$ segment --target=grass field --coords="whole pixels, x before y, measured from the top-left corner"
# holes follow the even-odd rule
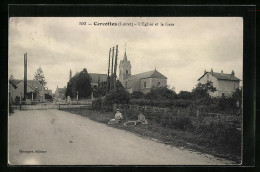
[[[63,111],[65,111],[84,116],[94,121],[105,124],[109,126],[128,131],[136,134],[142,137],[146,137],[155,140],[155,141],[178,147],[181,147],[192,150],[210,154],[216,156],[220,158],[225,158],[240,163],[241,159],[240,152],[237,148],[236,150],[231,149],[230,145],[222,146],[224,145],[217,142],[218,139],[213,138],[217,136],[212,137],[208,137],[202,133],[189,130],[185,130],[170,128],[156,122],[152,120],[148,120],[148,124],[146,125],[139,124],[135,126],[131,127],[127,127],[122,124],[127,121],[133,119],[128,119],[126,114],[123,120],[117,124],[113,125],[108,125],[107,123],[110,119],[114,118],[114,112],[108,112],[96,110],[80,109],[68,109]],[[240,147],[240,144],[235,146]]]

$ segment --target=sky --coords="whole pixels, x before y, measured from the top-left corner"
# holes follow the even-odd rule
[[[191,91],[198,82],[198,78],[203,75],[205,70],[210,71],[219,72],[230,73],[233,69],[235,72],[235,76],[242,80],[243,66],[243,18],[239,17],[132,17],[58,17],[13,17],[9,19],[9,43],[8,72],[9,78],[12,74],[15,79],[23,79],[24,75],[23,63],[24,53],[27,53],[27,78],[32,80],[36,71],[40,66],[43,70],[48,88],[55,92],[56,88],[66,86],[69,79],[69,71],[71,68],[73,76],[76,72],[81,72],[85,67],[89,73],[107,73],[108,63],[109,49],[117,45],[119,51],[118,55],[119,61],[123,59],[124,54],[126,50],[128,60],[132,63],[132,74],[137,74],[143,72],[150,71],[155,69],[168,78],[167,83],[170,88],[174,88],[177,93],[180,91]],[[142,26],[141,22],[147,22],[153,26]],[[118,26],[112,26],[107,22],[116,23]],[[134,25],[121,25],[124,23],[131,23]],[[108,25],[101,25],[104,23],[108,23]],[[158,26],[154,25],[158,22]],[[94,25],[98,23],[102,24]]]

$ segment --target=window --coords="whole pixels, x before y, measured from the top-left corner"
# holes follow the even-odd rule
[[[126,74],[128,74],[128,70],[126,70]]]
[[[146,80],[144,83],[144,88],[146,88]]]
[[[160,82],[158,82],[157,84],[158,88],[160,86]]]

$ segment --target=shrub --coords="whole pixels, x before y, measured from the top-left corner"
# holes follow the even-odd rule
[[[144,93],[141,91],[135,91],[129,96],[133,99],[142,99],[144,97]]]
[[[186,108],[192,105],[192,100],[185,100],[181,99],[179,100],[174,100],[174,105],[178,107],[185,108]]]
[[[115,103],[118,104],[125,104],[129,103],[130,98],[129,93],[125,90],[120,81],[118,81],[116,82],[117,86],[116,84],[116,89],[113,90],[108,93],[110,94],[107,94],[105,100],[106,98],[106,103],[109,105],[111,105]]]

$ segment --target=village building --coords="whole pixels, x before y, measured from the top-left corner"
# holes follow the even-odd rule
[[[228,97],[232,96],[235,91],[239,88],[240,79],[235,76],[235,72],[232,70],[231,74],[223,73],[223,71],[220,72],[222,73],[213,72],[213,70],[212,68],[210,72],[208,72],[205,70],[203,75],[198,79],[199,83],[204,84],[205,84],[208,82],[212,82],[214,88],[215,86],[216,90],[215,92],[209,92],[210,96],[215,97],[220,97],[224,96]]]
[[[90,75],[91,79],[91,85],[93,89],[96,89],[97,88],[99,83],[102,82],[106,82],[107,80],[107,74],[91,73],[87,73]],[[58,88],[58,85],[54,94],[55,99],[59,99],[60,100],[65,99],[66,87],[62,88]],[[72,77],[72,72],[70,69],[69,79],[73,78]],[[77,71],[76,73],[73,77],[77,76],[79,74]]]
[[[58,88],[58,85],[54,94],[55,99],[57,100],[61,100],[65,99],[66,87],[62,88]]]
[[[167,86],[167,77],[166,77],[158,71],[156,69],[151,71],[141,73],[133,75],[132,76],[131,69],[132,67],[130,62],[127,58],[126,52],[125,52],[123,60],[120,61],[119,68],[119,80],[129,93],[131,93],[135,91],[143,91],[141,92],[146,93],[150,92],[151,88],[156,87],[160,87]]]
[[[35,80],[27,80],[27,96],[26,94],[27,101],[44,101],[46,96],[47,93],[48,95],[48,91],[46,91],[44,87],[41,85],[39,81]],[[9,78],[9,99],[13,102],[15,102],[15,98],[19,100],[21,95],[21,98],[24,98],[24,81],[25,80]]]

